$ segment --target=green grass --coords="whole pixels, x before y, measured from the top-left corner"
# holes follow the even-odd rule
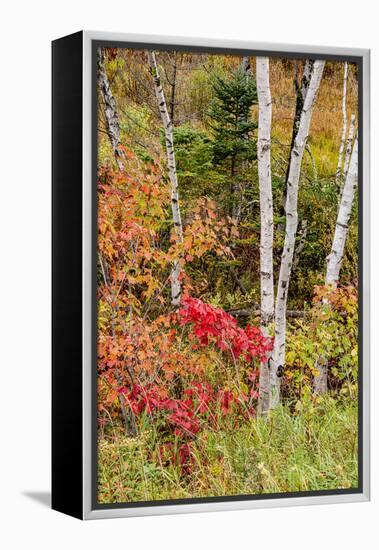
[[[251,420],[232,431],[204,431],[199,433],[192,445],[193,466],[190,475],[182,475],[178,464],[161,464],[157,450],[159,442],[155,431],[148,429],[135,438],[119,437],[115,431],[113,438],[99,440],[99,487],[98,497],[100,502],[138,501],[226,495],[292,492],[356,487],[358,482],[357,453],[357,401],[338,401],[326,396],[315,406],[311,403],[302,407],[301,411],[293,413],[286,407],[282,406],[268,420],[262,419]]]

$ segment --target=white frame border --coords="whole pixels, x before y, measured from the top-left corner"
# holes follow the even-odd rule
[[[83,519],[95,519],[234,510],[336,503],[361,502],[370,500],[370,311],[370,104],[370,50],[366,49],[270,43],[182,37],[171,37],[155,35],[144,35],[90,31],[83,31],[83,236],[83,325],[82,329],[83,345]],[[91,314],[92,306],[91,302],[92,266],[91,220],[92,212],[91,196],[92,180],[91,176],[92,164],[91,148],[92,138],[91,124],[92,114],[91,44],[93,40],[171,45],[257,50],[268,52],[287,52],[303,54],[325,54],[362,57],[363,79],[362,77],[363,95],[362,99],[363,141],[362,153],[363,165],[362,236],[363,270],[362,289],[363,316],[361,320],[362,340],[363,408],[362,437],[363,493],[274,498],[270,499],[163,505],[159,505],[128,508],[92,509],[91,490],[92,481],[91,412],[91,348]]]

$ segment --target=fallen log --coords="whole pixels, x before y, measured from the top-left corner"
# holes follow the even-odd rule
[[[227,310],[229,314],[235,317],[243,317],[260,316],[261,313],[259,308],[241,308],[239,309],[231,309]],[[303,311],[293,310],[287,310],[286,314],[288,318],[304,318],[307,313]]]
[[[257,306],[252,308],[239,308],[226,310],[229,314],[237,318],[246,318],[254,316],[260,316],[261,314],[260,310]],[[306,317],[308,311],[294,310],[287,310],[286,314],[287,318],[293,318],[293,319]],[[347,313],[343,311],[338,314],[344,319],[346,319]]]

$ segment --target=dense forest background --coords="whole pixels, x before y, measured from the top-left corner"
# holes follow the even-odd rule
[[[322,67],[309,60],[269,59],[172,51],[151,52],[110,48],[98,51],[98,177],[99,501],[110,502],[349,488],[357,485],[357,368],[358,212],[356,192],[357,67],[343,62],[328,62]],[[271,306],[266,310],[267,295],[271,295]],[[285,282],[286,293],[279,292]]]

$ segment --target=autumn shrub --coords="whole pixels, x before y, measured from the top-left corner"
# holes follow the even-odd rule
[[[318,375],[317,364],[328,357],[329,386],[331,390],[336,389],[352,398],[355,394],[357,389],[358,363],[358,342],[357,338],[358,322],[358,301],[356,288],[352,286],[341,287],[334,289],[319,285],[315,289],[312,307],[306,314],[305,320],[297,320],[288,330],[287,334],[286,365],[284,385],[284,390],[291,399],[300,400],[305,392],[309,392],[312,384],[313,377]]]
[[[255,408],[258,396],[258,365],[272,349],[272,340],[263,336],[259,328],[248,325],[244,328],[239,327],[235,319],[224,311],[187,295],[182,299],[182,306],[177,313],[158,318],[154,323],[130,323],[131,332],[119,337],[115,340],[112,334],[101,338],[98,351],[99,361],[99,413],[103,427],[107,425],[111,411],[123,413],[127,430],[135,434],[140,432],[148,421],[159,430],[162,448],[165,453],[170,451],[171,460],[179,460],[184,470],[188,470],[191,443],[198,432],[210,426],[217,431],[223,417],[232,416],[232,426],[237,427],[239,422],[255,416]],[[213,369],[216,357],[223,366],[212,381]]]

